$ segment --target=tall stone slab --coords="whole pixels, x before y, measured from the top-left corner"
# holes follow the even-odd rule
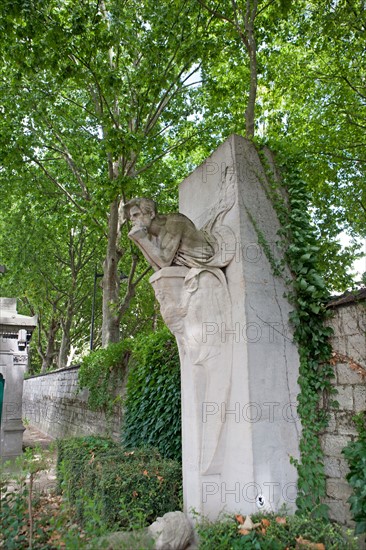
[[[187,513],[196,512],[215,520],[222,511],[250,514],[260,509],[278,510],[282,503],[293,509],[295,505],[297,473],[289,458],[299,456],[300,425],[296,415],[297,387],[299,359],[288,318],[292,307],[285,296],[288,290],[284,280],[291,277],[287,269],[279,276],[274,275],[274,264],[283,258],[277,243],[280,225],[270,197],[270,184],[266,173],[271,167],[273,179],[277,177],[270,153],[266,153],[266,171],[252,143],[237,135],[232,135],[180,185],[180,211],[192,220],[201,229],[221,211],[226,212],[220,222],[226,229],[226,237],[220,243],[223,264],[228,257],[229,264],[222,270],[227,280],[228,296],[221,292],[213,277],[206,274],[205,288],[209,288],[200,304],[193,306],[195,312],[185,320],[196,331],[192,342],[179,341],[178,330],[171,327],[177,337],[182,362],[182,417],[184,506]],[[155,290],[160,295],[163,317],[169,317],[169,304],[163,312],[163,302],[168,293],[166,279],[173,295],[180,296],[189,272],[188,267],[165,267],[150,277]],[[205,355],[205,360],[192,359],[192,343]]]
[[[27,368],[28,358],[27,346],[33,331],[37,324],[37,318],[17,314],[16,299],[10,298],[0,298],[0,378],[1,382],[0,389],[2,393],[2,408],[0,412],[0,458],[2,462],[14,459],[22,453],[22,446],[24,427],[22,421],[22,401],[24,374]]]

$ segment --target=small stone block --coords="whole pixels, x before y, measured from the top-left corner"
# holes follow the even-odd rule
[[[339,406],[337,410],[353,410],[353,390],[352,386],[336,386],[337,392],[339,393],[334,395],[334,399],[339,403]]]
[[[361,412],[366,410],[366,385],[361,385],[353,388],[354,398],[354,410],[356,413]]]
[[[336,414],[338,433],[342,435],[357,435],[357,430],[354,423],[353,419],[354,413],[350,412],[342,411]]]
[[[339,500],[346,502],[349,497],[350,497],[352,493],[352,489],[348,483],[345,480],[330,478],[326,480],[326,492],[328,497],[332,499]]]
[[[356,371],[352,369],[348,363],[343,363],[341,364],[337,364],[336,368],[338,375],[338,384],[344,384],[351,385],[360,384],[362,381],[361,377]]]
[[[351,439],[351,436],[343,435],[339,435],[325,434],[322,438],[322,447],[325,455],[338,458],[342,458],[342,450],[346,447],[348,443]]]

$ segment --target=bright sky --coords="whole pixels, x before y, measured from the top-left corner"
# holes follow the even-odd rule
[[[353,270],[355,274],[354,279],[357,283],[361,281],[362,274],[366,272],[366,240],[365,240],[363,245],[363,249],[364,255],[363,257],[355,261],[353,265]],[[347,234],[343,233],[340,236],[340,242],[342,246],[346,246],[351,243],[351,239]]]

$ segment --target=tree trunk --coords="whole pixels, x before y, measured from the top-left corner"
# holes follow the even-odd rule
[[[117,199],[111,204],[108,223],[108,237],[107,252],[103,267],[104,272],[102,285],[103,289],[103,312],[102,335],[102,344],[104,348],[110,343],[118,342],[120,338],[119,317],[118,313],[119,291],[118,265],[121,255],[118,246],[117,238],[118,234],[118,211],[119,201]]]
[[[255,121],[255,110],[257,91],[257,50],[255,34],[254,23],[257,12],[257,6],[258,2],[254,1],[252,5],[247,4],[247,11],[245,21],[245,27],[246,41],[244,42],[249,56],[250,78],[249,96],[245,114],[246,134],[246,138],[250,139],[254,137]]]
[[[59,328],[59,322],[54,318],[52,318],[51,321],[47,337],[47,348],[44,354],[38,345],[38,350],[37,350],[42,359],[41,373],[45,373],[52,365],[53,360],[56,354],[55,348],[56,344],[56,335]]]
[[[70,350],[71,342],[70,333],[72,325],[74,313],[74,305],[72,301],[70,301],[67,308],[66,319],[62,324],[62,335],[61,344],[58,357],[58,368],[63,368],[67,366],[67,361]]]
[[[257,66],[256,47],[255,40],[253,40],[253,44],[251,44],[249,55],[250,59],[250,85],[248,102],[246,108],[245,115],[246,133],[245,131],[246,138],[250,139],[254,137],[255,121],[255,109],[257,90]]]

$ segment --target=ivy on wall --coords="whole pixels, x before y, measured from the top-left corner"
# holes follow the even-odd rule
[[[84,357],[81,363],[78,375],[78,383],[80,389],[86,388],[89,390],[88,401],[89,408],[94,411],[98,410],[103,411],[108,415],[113,414],[113,408],[120,399],[119,395],[113,396],[112,389],[119,385],[126,373],[127,366],[129,357],[131,353],[131,340],[126,340],[118,343],[114,343],[105,348],[90,352],[87,356]]]
[[[82,360],[78,381],[80,389],[85,388],[89,389],[88,405],[91,410],[104,411],[108,416],[112,414],[116,403],[122,399],[118,394],[113,397],[113,391],[121,387],[127,379],[123,421],[122,442],[128,449],[147,445],[156,447],[164,457],[181,460],[181,426],[180,361],[175,337],[164,327],[148,335],[143,334],[132,340],[126,340],[92,352]]]
[[[298,495],[296,503],[299,512],[310,512],[318,516],[327,516],[327,507],[322,501],[326,494],[326,481],[323,462],[323,454],[319,436],[327,426],[329,418],[327,407],[321,409],[320,402],[321,396],[327,404],[335,406],[337,401],[329,401],[336,391],[330,382],[334,375],[330,362],[331,348],[329,340],[333,330],[324,324],[329,315],[326,306],[330,296],[319,268],[319,248],[315,231],[309,213],[309,199],[305,183],[300,177],[296,169],[284,163],[280,166],[282,175],[282,184],[287,194],[286,200],[279,190],[279,185],[274,179],[271,168],[265,155],[259,152],[267,177],[266,191],[269,195],[276,211],[281,225],[279,233],[280,245],[283,249],[286,262],[291,272],[292,278],[287,281],[289,288],[288,298],[295,307],[290,316],[290,320],[294,327],[294,338],[298,345],[300,364],[298,381],[300,388],[298,399],[298,412],[302,426],[302,435],[300,443],[301,460],[291,459],[298,471]],[[278,264],[273,266],[272,258],[268,258],[274,270],[274,274],[278,275]]]
[[[174,336],[164,327],[154,333],[139,338],[134,346],[132,358],[132,363],[127,382],[127,393],[125,405],[125,414],[122,439],[124,445],[131,448],[146,445],[151,445],[158,448],[163,457],[181,460],[181,403],[180,364],[177,346]]]
[[[355,534],[359,534],[366,533],[366,410],[355,416],[354,420],[358,434],[358,438],[347,445],[343,451],[350,470],[346,477],[347,480],[353,489],[353,494],[349,499],[352,516],[356,524]]]

